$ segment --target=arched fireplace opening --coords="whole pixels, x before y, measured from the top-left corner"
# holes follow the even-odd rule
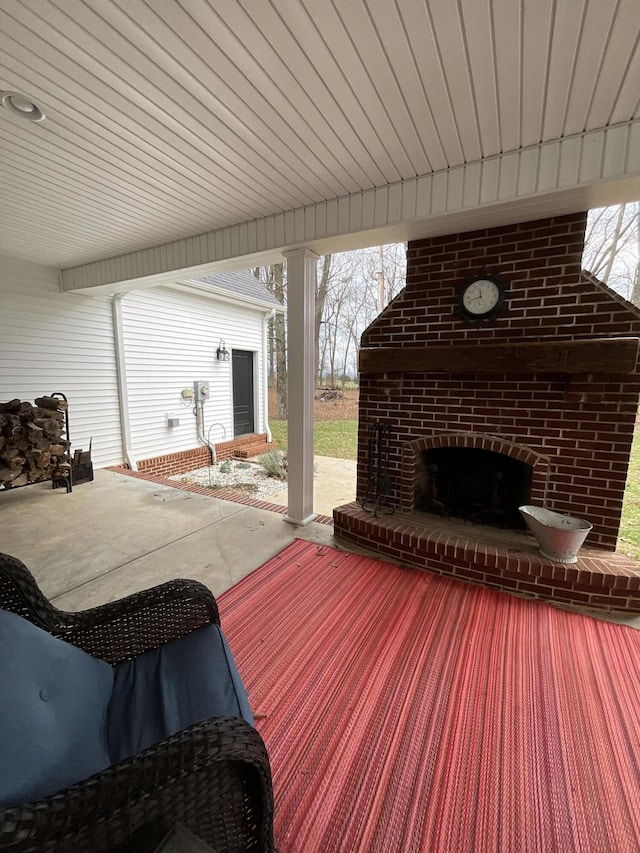
[[[533,469],[531,465],[505,454],[475,447],[440,447],[426,449],[420,453],[416,470],[414,510],[446,516],[452,516],[476,523],[511,529],[524,529],[525,525],[518,511],[519,506],[530,503]]]

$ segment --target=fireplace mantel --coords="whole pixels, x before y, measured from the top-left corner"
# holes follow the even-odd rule
[[[362,348],[359,355],[359,369],[361,373],[377,373],[423,371],[428,372],[514,374],[518,373],[607,374],[630,374],[636,370],[640,340],[636,337],[557,341],[550,341],[501,345],[474,344],[470,345],[387,347]]]

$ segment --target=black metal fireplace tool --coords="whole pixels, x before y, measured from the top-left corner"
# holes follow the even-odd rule
[[[386,515],[390,515],[394,513],[396,507],[386,504],[390,489],[389,461],[390,447],[390,427],[388,423],[380,422],[374,422],[369,429],[367,469],[367,483],[365,493],[361,505],[364,511],[373,513],[377,517],[381,512]]]

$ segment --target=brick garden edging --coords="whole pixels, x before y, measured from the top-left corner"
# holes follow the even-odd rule
[[[137,467],[139,472],[162,475],[173,475],[185,473],[211,464],[211,452],[206,446],[195,448],[137,461]],[[234,458],[237,450],[241,455],[248,448],[255,449],[261,444],[264,448],[264,452],[274,447],[274,443],[268,443],[266,433],[260,434],[251,434],[215,444],[216,456],[219,462]]]
[[[123,465],[115,465],[105,469],[124,475],[154,483],[209,497],[241,504],[251,507],[284,515],[287,513],[287,507],[262,500],[251,498],[230,490],[216,489],[174,481],[165,476],[144,471],[134,471]],[[328,525],[333,525],[333,518],[318,513],[314,521]]]

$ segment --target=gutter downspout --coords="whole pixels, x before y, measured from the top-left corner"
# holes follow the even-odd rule
[[[115,358],[116,362],[117,384],[122,444],[124,457],[131,470],[137,471],[137,465],[131,449],[132,443],[129,416],[127,378],[121,303],[127,293],[117,293],[112,298],[112,312]]]
[[[268,369],[267,346],[268,323],[275,317],[276,309],[273,308],[263,316],[263,345],[262,349],[263,357],[263,383],[264,389],[263,393],[264,421],[265,430],[267,437],[267,443],[271,443],[272,439],[272,435],[269,424],[269,407],[268,384]]]

